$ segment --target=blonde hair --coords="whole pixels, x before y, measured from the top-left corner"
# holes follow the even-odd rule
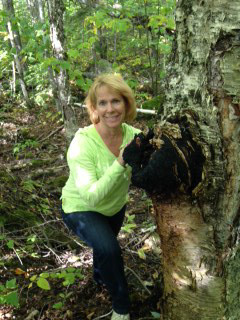
[[[100,87],[105,86],[112,90],[123,97],[125,104],[125,108],[126,112],[124,121],[131,121],[135,119],[136,115],[136,104],[133,92],[132,90],[123,79],[121,75],[117,74],[102,74],[97,77],[93,83],[91,87],[85,100],[90,119],[93,124],[98,124],[99,120],[95,113],[97,101],[97,91]]]

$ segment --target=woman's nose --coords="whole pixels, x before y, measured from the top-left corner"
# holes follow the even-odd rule
[[[114,109],[113,106],[112,102],[108,102],[107,107],[107,111],[109,112],[113,110]]]

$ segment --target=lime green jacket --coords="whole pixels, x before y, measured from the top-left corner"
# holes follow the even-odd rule
[[[111,216],[117,213],[127,202],[128,191],[131,178],[131,167],[128,166],[124,167],[120,165],[115,156],[106,146],[93,125],[79,129],[75,135],[71,143],[67,153],[67,158],[70,174],[68,179],[62,191],[62,208],[65,213],[70,213],[78,211],[95,211],[107,216]],[[134,137],[134,135],[141,131],[129,125],[122,123],[123,135],[123,142],[120,149],[125,147]]]

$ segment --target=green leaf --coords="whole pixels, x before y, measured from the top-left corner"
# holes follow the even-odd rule
[[[67,70],[69,70],[71,65],[70,64],[68,61],[60,61],[60,63],[59,63],[62,69]]]
[[[14,241],[13,240],[9,240],[7,243],[7,245],[9,249],[13,249],[14,247]]]
[[[6,282],[6,288],[9,289],[15,289],[17,287],[16,284],[16,279],[15,278]]]
[[[58,277],[58,273],[51,273],[50,276],[50,278],[54,279]]]
[[[42,278],[40,277],[37,282],[38,287],[39,287],[44,290],[49,290],[51,289],[48,281],[44,278]]]
[[[40,276],[41,278],[45,278],[45,279],[49,277],[49,273],[41,273]]]
[[[30,281],[34,282],[37,278],[37,275],[33,275],[30,279]]]
[[[80,272],[82,271],[77,271],[76,273],[76,277],[77,277],[82,280],[83,278],[84,280],[84,275]]]
[[[151,316],[152,314],[153,318],[158,319],[160,319],[161,316],[160,313],[156,312],[151,312]]]
[[[67,275],[66,273],[65,280],[63,283],[64,286],[67,286],[73,284],[75,281],[75,274],[73,273],[68,273]]]
[[[173,30],[175,29],[175,23],[174,18],[169,18],[167,24],[168,27]]]
[[[74,58],[78,57],[79,55],[79,50],[75,49],[70,49],[68,52],[68,56]]]
[[[78,86],[81,88],[83,88],[85,85],[84,79],[82,77],[76,80],[77,87]]]
[[[58,274],[58,278],[60,278],[60,279],[65,277],[67,273],[66,271],[60,271],[62,272]]]
[[[63,307],[63,303],[61,302],[57,302],[59,303],[55,303],[53,306],[54,309],[61,309]]]
[[[138,255],[141,259],[146,260],[146,256],[144,251],[142,248],[138,250]]]
[[[5,286],[1,284],[0,285],[0,292],[5,290]]]
[[[136,226],[137,225],[133,223],[130,223],[126,224],[123,228],[122,226],[122,230],[126,232],[131,233]]]
[[[19,303],[17,291],[13,291],[15,292],[12,292],[6,295],[5,298],[6,303],[12,305],[10,306],[18,307],[19,305]]]
[[[27,238],[27,242],[32,242],[33,244],[36,240],[36,235],[34,234],[32,235],[31,235]]]
[[[84,81],[81,70],[77,69],[74,69],[73,73],[71,74],[73,74],[73,78],[78,78],[83,80]]]
[[[105,13],[103,10],[98,10],[100,11],[96,11],[94,19],[95,21],[96,27],[98,28],[104,25],[104,24],[107,19],[106,11]]]

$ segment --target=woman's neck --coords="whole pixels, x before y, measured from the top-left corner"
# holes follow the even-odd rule
[[[100,126],[97,124],[96,123],[95,127],[98,133],[106,146],[116,158],[117,156],[118,158],[120,150],[120,146],[122,145],[123,139],[122,127],[116,128],[107,128]]]
[[[116,138],[122,135],[122,127],[112,128],[108,128],[102,127],[99,123],[94,125],[97,131],[100,135],[102,138],[107,139],[111,139]]]

